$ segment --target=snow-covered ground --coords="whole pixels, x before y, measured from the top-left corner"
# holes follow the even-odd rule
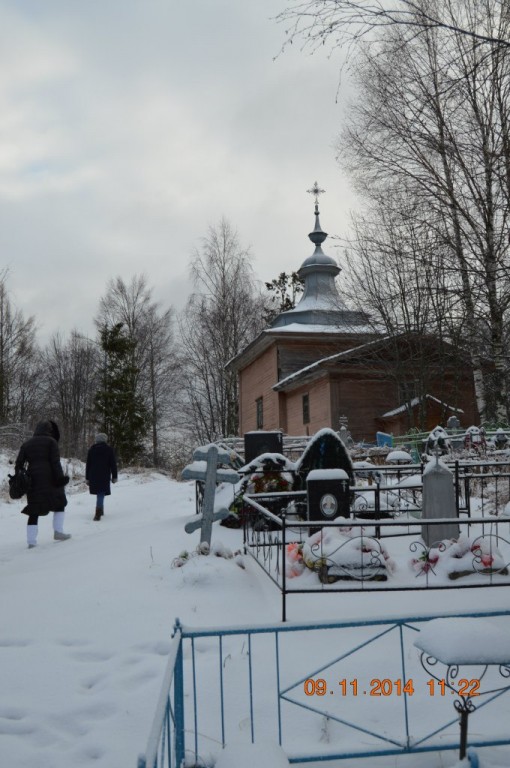
[[[25,539],[26,517],[19,514],[24,502],[9,501],[5,489],[0,496],[0,764],[10,768],[135,768],[138,754],[144,749],[155,709],[175,618],[193,627],[280,622],[281,601],[277,589],[254,562],[245,558],[193,557],[181,568],[171,566],[182,550],[192,551],[198,543],[199,533],[185,534],[184,525],[195,513],[194,482],[180,483],[154,473],[123,473],[106,502],[104,519],[93,523],[94,499],[79,480],[80,466],[76,467],[66,515],[66,529],[73,537],[67,542],[53,541],[50,516],[41,520],[38,546],[28,551]],[[504,610],[509,606],[507,588],[430,593],[294,595],[289,602],[289,620],[303,621],[441,611]],[[359,768],[443,768],[457,764],[455,751],[437,754],[373,758],[359,763]],[[242,532],[213,525],[213,541],[234,552],[242,547]],[[510,766],[510,748],[485,750],[488,765]],[[8,467],[5,457],[0,460],[0,483],[6,478]],[[509,729],[507,713],[501,727]],[[358,768],[351,760],[344,768]]]

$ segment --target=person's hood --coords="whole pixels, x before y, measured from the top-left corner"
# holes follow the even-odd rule
[[[60,437],[60,433],[57,425],[54,421],[50,420],[40,421],[37,425],[34,432],[34,436],[48,436],[54,438],[58,442]]]

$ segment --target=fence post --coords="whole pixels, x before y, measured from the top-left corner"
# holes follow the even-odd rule
[[[286,622],[286,515],[284,511],[281,516],[282,524],[282,622]]]
[[[455,474],[454,472],[455,480],[455,490],[456,508],[457,518],[460,513],[460,504],[459,500],[460,496],[459,477],[459,464],[458,459],[455,462]]]
[[[182,633],[179,626],[175,629],[180,632],[180,641],[175,663],[174,674],[174,705],[175,727],[175,750],[176,768],[180,768],[184,764],[185,754],[185,734],[184,711],[184,685],[183,662]]]
[[[470,476],[465,473],[465,469],[464,467],[465,478],[464,476],[465,491],[465,495],[467,514],[469,518],[471,515],[471,507],[470,484]],[[471,475],[472,478],[472,472]]]
[[[375,497],[374,499],[375,503],[375,519],[379,521],[381,516],[380,513],[380,478],[377,478],[376,482]],[[380,540],[381,534],[381,530],[379,525],[375,525],[375,537]]]

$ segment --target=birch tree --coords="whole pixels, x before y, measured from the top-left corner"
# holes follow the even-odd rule
[[[302,42],[302,46],[315,50],[318,46],[345,47],[350,51],[359,43],[376,39],[379,32],[394,27],[409,31],[413,38],[431,31],[439,32],[445,40],[452,36],[466,37],[487,49],[506,49],[510,47],[510,39],[505,25],[488,28],[474,23],[490,13],[502,18],[508,13],[506,0],[480,0],[474,3],[467,4],[459,0],[389,0],[294,0],[275,18],[286,25],[286,43]]]
[[[257,287],[250,264],[249,250],[241,245],[238,234],[224,217],[216,226],[210,227],[199,248],[194,251],[190,268],[195,288],[179,321],[183,356],[186,394],[186,411],[190,427],[196,440],[206,442],[237,434],[238,426],[238,402],[237,375],[225,368],[226,364],[257,335],[263,327],[264,302]]]
[[[474,39],[460,34],[452,35],[446,43],[433,28],[417,37],[394,27],[378,40],[377,56],[369,49],[360,54],[356,67],[359,97],[352,111],[352,119],[340,142],[341,152],[360,190],[368,200],[391,198],[391,190],[399,189],[408,199],[414,200],[442,255],[440,268],[448,273],[449,284],[463,306],[464,340],[471,356],[479,411],[482,419],[504,420],[507,414],[505,326],[510,298],[508,239],[508,129],[506,117],[510,108],[510,52],[498,46],[488,54]],[[473,29],[508,31],[508,16],[497,15],[499,4],[494,0],[458,2],[470,12]],[[494,368],[490,376],[482,364],[484,355],[492,361]],[[479,14],[481,8],[488,9],[492,12],[483,20]]]

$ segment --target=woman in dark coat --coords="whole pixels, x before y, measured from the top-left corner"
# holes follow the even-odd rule
[[[54,514],[53,519],[54,539],[60,541],[69,539],[71,534],[65,534],[63,530],[64,522],[64,512],[67,502],[64,486],[68,483],[69,479],[62,470],[58,445],[60,434],[57,424],[52,420],[38,422],[33,436],[22,445],[15,463],[15,471],[27,464],[31,482],[31,487],[27,494],[27,504],[22,512],[28,515],[27,534],[27,541],[29,549],[35,547],[37,543],[38,525],[38,517],[47,515],[51,510]]]
[[[104,513],[104,497],[111,494],[110,481],[114,484],[117,480],[117,466],[114,452],[111,446],[107,444],[107,435],[103,433],[98,433],[95,437],[95,443],[90,448],[87,455],[85,478],[88,486],[90,494],[96,495],[96,506],[94,520],[99,522]]]

